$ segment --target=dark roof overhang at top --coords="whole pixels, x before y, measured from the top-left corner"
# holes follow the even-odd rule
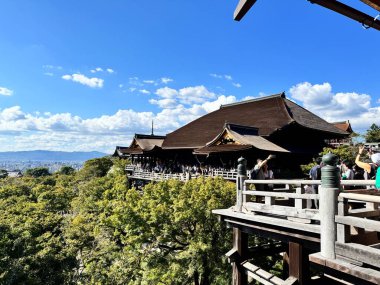
[[[338,129],[329,123],[286,98],[284,93],[274,95],[221,106],[220,109],[205,115],[195,120],[167,135],[162,146],[163,149],[197,149],[205,146],[219,134],[226,122],[233,122],[234,124],[258,128],[258,136],[268,137],[274,133],[282,130],[292,124],[297,124],[303,127],[308,128],[320,133],[321,135],[326,134],[331,137],[343,137],[348,136],[348,133]]]
[[[348,5],[342,2],[335,0],[307,0],[313,4],[317,4],[338,13],[354,20],[360,23],[367,28],[371,27],[377,30],[380,30],[380,20]],[[238,6],[236,8],[234,14],[234,19],[239,22],[257,1],[258,0],[239,0]],[[380,12],[380,0],[360,0],[364,3],[376,10]]]

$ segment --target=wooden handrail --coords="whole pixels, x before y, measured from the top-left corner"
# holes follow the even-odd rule
[[[311,180],[293,179],[295,180],[289,179],[274,179],[272,180],[245,180],[246,185],[247,184],[272,184],[276,185],[280,184],[301,185],[321,185],[321,180]],[[374,180],[341,180],[341,185],[354,186],[352,185],[363,186],[371,186],[375,185],[376,181]]]
[[[366,202],[380,203],[380,191],[379,193],[370,195],[366,194],[350,193],[340,193],[339,196],[341,198]]]

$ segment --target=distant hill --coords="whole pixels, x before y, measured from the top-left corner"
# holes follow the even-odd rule
[[[27,151],[5,152],[0,152],[0,161],[80,161],[82,162],[93,158],[97,158],[109,155],[108,154],[95,151],[89,152],[72,152],[54,151],[36,150],[34,151]]]

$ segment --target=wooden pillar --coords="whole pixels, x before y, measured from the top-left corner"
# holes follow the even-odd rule
[[[335,251],[335,243],[337,239],[337,227],[335,221],[335,216],[338,210],[337,203],[337,198],[339,194],[340,180],[339,169],[335,166],[337,165],[338,157],[331,153],[324,155],[322,159],[325,165],[321,170],[321,179],[322,185],[320,193],[319,191],[320,199],[320,205],[319,209],[320,217],[320,233],[321,255],[326,258],[331,259],[335,259],[336,256]]]
[[[241,156],[238,160],[237,174],[236,183],[236,200],[235,211],[240,212],[242,212],[244,200],[243,190],[245,189],[244,182],[245,181],[247,177],[246,176],[247,171],[246,168],[247,160],[242,157]]]
[[[248,278],[243,268],[240,264],[245,258],[247,254],[248,248],[248,234],[243,232],[238,228],[233,228],[233,245],[240,257],[232,264],[233,270],[233,272],[232,285],[247,285],[248,283]]]
[[[310,273],[309,266],[308,253],[306,249],[299,243],[293,242],[289,242],[289,251],[288,255],[289,269],[289,275],[298,279],[298,285],[305,285],[310,283]]]

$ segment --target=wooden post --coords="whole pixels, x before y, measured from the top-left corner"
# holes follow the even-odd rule
[[[331,153],[327,153],[322,159],[325,165],[321,170],[322,175],[321,176],[322,185],[320,193],[320,205],[319,209],[320,213],[321,249],[321,255],[326,258],[335,259],[335,243],[337,239],[337,229],[335,221],[335,216],[337,213],[337,197],[339,193],[340,183],[339,169],[335,166],[337,165],[338,157]]]
[[[295,199],[295,208],[298,209],[304,209],[306,206],[306,200],[304,199]],[[304,184],[303,186],[301,183],[300,187],[297,187],[296,189],[296,193],[299,194],[305,194]]]
[[[289,242],[289,252],[288,256],[289,268],[289,275],[298,279],[298,285],[305,285],[310,283],[310,276],[309,265],[308,254],[300,243],[293,242]]]
[[[240,212],[242,212],[243,202],[243,193],[242,193],[244,189],[244,182],[246,179],[246,166],[247,160],[242,157],[238,159],[238,165],[237,172],[238,174],[236,180],[236,189],[237,191],[235,211]]]
[[[341,243],[345,243],[350,241],[350,226],[348,225],[338,224],[337,227],[337,241]],[[339,197],[338,210],[338,215],[341,216],[347,216],[349,207],[348,206],[348,199],[341,197]]]
[[[232,264],[233,270],[233,274],[232,285],[247,285],[248,283],[248,278],[243,267],[242,268],[241,263],[245,260],[248,250],[248,234],[243,232],[238,228],[233,228],[233,242],[234,248],[237,252],[239,256],[239,258]]]

